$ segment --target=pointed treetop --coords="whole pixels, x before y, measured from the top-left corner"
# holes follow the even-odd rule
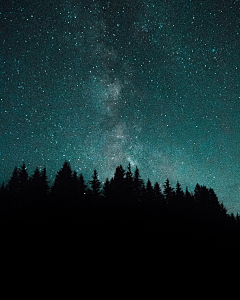
[[[98,174],[95,168],[93,175],[92,176],[92,180],[90,182],[92,190],[94,196],[96,197],[100,195],[101,183],[98,178]]]
[[[147,191],[151,191],[153,189],[152,186],[150,179],[148,177],[147,186],[146,184]]]
[[[123,180],[125,175],[125,171],[122,166],[123,165],[121,165],[117,167],[115,172],[114,175],[114,180],[117,181],[121,181]]]

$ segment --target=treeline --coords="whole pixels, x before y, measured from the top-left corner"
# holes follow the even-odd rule
[[[213,189],[197,184],[192,194],[187,188],[183,191],[178,181],[175,187],[171,186],[168,178],[165,182],[162,190],[158,182],[152,184],[150,180],[144,182],[137,167],[132,171],[130,163],[125,171],[121,165],[117,167],[113,177],[101,184],[95,169],[90,181],[86,182],[82,174],[78,175],[71,167],[69,162],[65,161],[62,167],[57,173],[53,185],[50,186],[46,173],[46,167],[42,170],[36,169],[30,177],[24,164],[19,168],[15,167],[12,175],[6,184],[2,184],[0,191],[0,223],[23,222],[50,222],[55,221],[72,222],[84,224],[100,224],[122,226],[136,225],[154,228],[165,228],[166,231],[186,233],[212,234],[216,236],[230,236],[239,237],[240,227],[240,217],[228,214],[224,205],[219,203],[218,198]]]

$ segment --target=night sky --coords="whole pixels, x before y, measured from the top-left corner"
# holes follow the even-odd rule
[[[168,177],[171,185],[175,186],[177,180],[192,192],[197,182],[213,189],[230,212],[240,213],[240,0],[141,0],[137,1],[65,0],[9,0],[0,2],[0,75],[0,182],[9,180],[15,166],[20,166],[24,160],[31,176],[36,167],[46,167],[49,180],[53,180],[65,160],[69,160],[72,167],[88,181],[96,168],[102,181],[112,176],[119,163],[126,169],[128,162],[140,169],[140,174],[145,181],[149,177],[153,184],[156,180],[162,185]]]

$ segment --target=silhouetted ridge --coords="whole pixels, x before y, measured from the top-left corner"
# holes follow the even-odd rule
[[[240,216],[228,215],[225,206],[219,203],[218,198],[213,189],[197,184],[192,194],[187,188],[184,192],[179,182],[176,183],[176,188],[172,187],[168,179],[164,182],[162,191],[158,182],[153,183],[148,179],[146,183],[141,177],[138,167],[132,172],[130,163],[125,171],[121,165],[116,168],[113,178],[107,179],[103,184],[99,181],[97,172],[95,169],[90,181],[86,182],[82,174],[78,175],[71,167],[69,162],[65,161],[62,167],[57,173],[53,185],[49,185],[46,173],[46,167],[42,170],[36,169],[31,177],[28,173],[24,162],[20,168],[15,167],[12,175],[6,184],[3,183],[0,189],[0,223],[15,224],[32,222],[42,224],[49,224],[63,222],[70,224],[83,224],[89,226],[102,226],[124,228],[128,226],[142,226],[146,229],[163,233],[180,234],[180,236],[213,236],[226,243],[231,239],[238,240],[240,231]]]

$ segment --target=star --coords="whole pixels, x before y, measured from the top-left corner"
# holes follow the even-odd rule
[[[118,165],[137,165],[143,178],[163,184],[168,177],[171,182],[180,181],[183,187],[193,190],[196,183],[212,187],[226,207],[235,214],[240,211],[239,193],[240,189],[239,150],[240,135],[239,128],[240,105],[239,82],[239,13],[240,4],[236,0],[220,8],[209,0],[202,2],[180,0],[173,3],[166,1],[122,1],[114,2],[101,0],[77,2],[73,0],[58,2],[32,1],[4,1],[2,5],[1,93],[0,104],[0,183],[9,179],[15,166],[19,166],[24,159],[30,175],[37,166],[46,166],[49,178],[54,178],[65,159],[70,161],[73,169],[80,170],[86,178],[91,178],[92,170],[96,169],[102,181],[111,176]]]

